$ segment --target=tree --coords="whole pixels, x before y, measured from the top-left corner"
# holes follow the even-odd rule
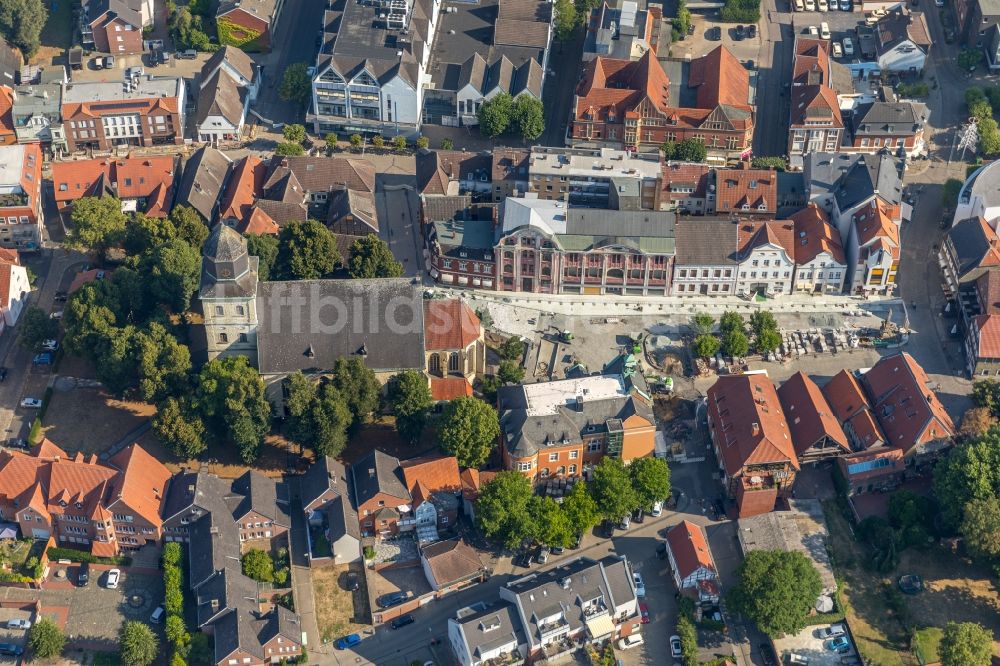
[[[209,644],[209,640],[207,634],[199,631],[194,633],[187,648],[187,657],[188,663],[192,666],[214,666],[213,654]]]
[[[524,377],[525,371],[518,362],[506,359],[501,361],[498,370],[497,376],[502,385],[509,384],[516,384],[521,383]]]
[[[153,302],[167,306],[175,312],[183,312],[188,309],[192,297],[199,286],[201,274],[201,253],[193,246],[181,240],[171,240],[155,248],[142,263],[142,271],[145,276],[149,296]]]
[[[205,426],[200,416],[192,407],[189,400],[182,396],[181,398],[169,397],[159,405],[151,423],[154,435],[178,456],[187,459],[195,458],[207,449]]]
[[[959,447],[953,447],[944,458],[933,469],[933,489],[945,524],[951,528],[959,527],[963,518],[966,505],[973,500],[982,500],[1000,495],[1000,428],[992,428],[982,436]]]
[[[415,145],[416,149],[421,150],[427,149],[429,146],[429,139],[424,136],[420,136],[415,140]]]
[[[890,525],[897,531],[897,540],[903,548],[926,544],[930,534],[925,526],[927,516],[931,516],[935,514],[933,503],[930,499],[902,489],[890,496],[888,511]]]
[[[200,250],[209,234],[208,226],[202,221],[198,213],[191,207],[184,205],[177,205],[171,210],[170,219],[175,228],[177,237]]]
[[[403,275],[403,266],[395,258],[387,243],[374,234],[370,234],[355,240],[351,247],[349,266],[349,276],[354,279],[381,278],[395,278]]]
[[[711,358],[717,354],[721,346],[718,338],[712,335],[701,335],[696,337],[693,343],[692,348],[693,353],[699,358]]]
[[[241,457],[246,463],[256,459],[259,447],[270,426],[271,407],[264,394],[264,384],[258,373],[242,355],[225,358],[217,358],[205,364],[200,373],[196,400],[201,412],[213,426],[214,434],[226,433],[229,439],[239,447]]]
[[[287,142],[300,143],[304,141],[306,137],[306,130],[304,126],[300,124],[288,124],[283,127],[282,132],[284,138]]]
[[[432,396],[425,377],[422,373],[410,370],[396,374],[389,383],[388,394],[388,401],[395,415],[396,423],[396,428],[402,438],[410,442],[418,441],[424,428],[427,416],[433,404]]]
[[[571,0],[556,0],[555,7],[555,19],[554,21],[556,38],[562,42],[566,42],[570,40],[577,25],[577,14],[576,7]]]
[[[965,438],[969,439],[981,436],[992,427],[997,424],[997,419],[993,416],[988,408],[982,407],[974,407],[969,409],[964,413],[959,430],[960,435]]]
[[[680,639],[681,645],[682,659],[684,666],[699,666],[698,655],[697,633],[694,625],[691,620],[685,615],[678,616],[677,627],[677,633]]]
[[[57,658],[62,652],[66,639],[64,634],[55,623],[49,617],[42,617],[31,626],[28,635],[28,646],[33,659],[40,659],[44,660]]]
[[[578,481],[565,498],[561,506],[575,534],[583,534],[595,526],[601,519],[599,507],[588,490],[586,482]]]
[[[745,328],[745,323],[742,316],[738,312],[732,311],[726,311],[721,315],[719,322],[719,328],[721,333],[726,334],[732,331],[737,331],[744,332]]]
[[[333,152],[338,148],[339,137],[336,133],[331,132],[327,134],[324,138],[324,140],[328,153]],[[351,135],[354,136],[359,136],[357,135]]]
[[[674,158],[679,161],[700,163],[705,161],[707,157],[707,147],[702,139],[683,139],[678,143],[674,154]]]
[[[20,49],[25,58],[30,58],[34,56],[40,44],[40,36],[48,17],[48,12],[42,0],[4,0],[0,5],[0,32],[15,46]]]
[[[960,530],[965,540],[965,545],[972,554],[983,559],[992,560],[1000,557],[1000,498],[993,496],[982,499],[974,499],[967,504],[964,509],[964,516]]]
[[[605,456],[593,470],[592,477],[588,487],[603,517],[612,520],[617,520],[629,514],[641,505],[641,500],[635,490],[628,471],[620,459]]]
[[[530,525],[537,531],[534,535],[537,540],[550,547],[568,548],[574,541],[574,534],[573,527],[568,517],[559,504],[550,496],[533,495],[530,499],[528,505],[528,513],[530,517]]]
[[[985,155],[992,155],[1000,152],[1000,131],[998,131],[998,123],[994,118],[990,117],[982,119],[978,124],[979,134],[979,150]]]
[[[750,324],[755,336],[759,339],[763,331],[770,330],[776,331],[778,327],[773,314],[765,310],[755,310],[750,317]]]
[[[441,150],[451,150],[455,147],[452,139],[446,137],[441,140]]]
[[[348,430],[352,424],[352,414],[343,393],[330,383],[326,382],[320,387],[310,413],[313,435],[312,448],[319,455],[339,456],[347,445],[348,437]]]
[[[500,433],[499,421],[497,411],[491,406],[482,401],[470,396],[463,396],[448,402],[444,409],[438,434],[442,449],[450,455],[455,455],[460,466],[477,468],[488,459],[494,444]]]
[[[988,118],[992,117],[993,110],[989,102],[984,99],[971,104],[969,109],[970,115],[981,121]]]
[[[660,458],[652,457],[642,457],[632,461],[628,468],[633,488],[639,500],[639,507],[649,511],[654,503],[665,501],[669,496],[671,491],[670,470],[666,461]]]
[[[283,100],[293,102],[302,107],[306,106],[310,103],[312,96],[312,85],[306,63],[293,63],[285,69],[279,91],[279,95]]]
[[[513,100],[508,93],[503,92],[482,103],[478,112],[480,131],[487,136],[492,139],[506,132],[511,124],[513,105]]]
[[[660,149],[663,154],[664,161],[669,161],[675,159],[677,148],[677,143],[673,140],[669,140],[661,143]]]
[[[822,584],[819,574],[811,562],[803,553],[796,551],[755,550],[748,553],[737,571],[739,582],[729,595],[731,608],[745,615],[755,622],[760,630],[774,638],[800,631],[805,625],[805,621],[822,590]]]
[[[774,351],[779,348],[782,342],[781,336],[776,329],[766,329],[760,333],[756,341],[755,348],[758,353],[763,354]]]
[[[474,515],[477,527],[487,538],[499,540],[506,548],[516,548],[533,529],[529,523],[528,503],[534,495],[531,482],[521,474],[515,471],[502,471],[492,479],[483,484],[476,502]]]
[[[725,334],[722,340],[721,346],[725,355],[736,358],[746,356],[749,351],[749,341],[745,333],[740,330],[734,330]]]
[[[336,240],[328,228],[316,220],[294,221],[282,227],[279,236],[279,247],[273,268],[274,278],[281,280],[302,280],[322,278],[330,274],[341,261],[336,245]]]
[[[384,138],[380,135],[374,135],[371,140],[372,146],[377,149],[381,150],[384,146]]]
[[[349,141],[352,149],[358,149],[362,147],[364,140],[363,136],[359,134],[355,133],[349,137]]]
[[[302,145],[298,143],[287,142],[283,142],[276,145],[274,152],[275,156],[301,156],[305,154],[305,151]]]
[[[274,581],[274,568],[272,559],[265,551],[258,549],[250,549],[241,556],[242,571],[245,575],[256,581],[268,583]]]
[[[151,322],[146,330],[139,331],[134,341],[134,351],[139,390],[143,401],[156,403],[171,395],[183,395],[187,389],[187,379],[192,367],[189,348],[179,343],[160,322]]]
[[[971,622],[958,623],[954,622],[948,622],[939,645],[938,652],[942,666],[983,666],[991,663],[993,635],[990,630],[977,623]]]
[[[1000,383],[992,379],[987,379],[974,382],[971,396],[973,403],[976,407],[983,407],[988,409],[996,417],[1000,408]]]
[[[529,95],[520,95],[514,100],[511,110],[511,125],[525,141],[534,141],[544,132],[544,108],[541,101]],[[572,7],[569,0],[558,0],[563,2]]]
[[[707,335],[711,334],[715,323],[714,317],[706,313],[700,313],[693,316],[690,321],[690,327],[694,330],[696,335]]]
[[[18,338],[22,347],[29,350],[36,350],[44,340],[54,339],[58,333],[58,322],[54,320],[43,310],[35,306],[28,306],[21,315],[20,332]]]
[[[190,638],[182,616],[177,614],[171,614],[167,616],[165,624],[165,635],[170,643],[176,645],[186,645]]]
[[[962,49],[957,58],[957,63],[960,68],[972,71],[982,62],[984,55],[982,51],[978,49]]]
[[[257,234],[249,233],[245,235],[249,256],[255,256],[259,258],[258,277],[259,281],[269,281],[276,261],[279,249],[279,241],[277,237],[269,234]]]
[[[405,150],[407,145],[405,137],[401,135],[397,135],[392,139],[393,146],[396,151],[401,153]]]
[[[514,336],[510,336],[499,346],[498,353],[502,360],[508,360],[520,362],[524,355],[525,345],[524,341],[520,337]]]
[[[128,256],[140,256],[150,251],[157,246],[177,237],[177,230],[170,218],[155,218],[140,214],[134,214],[127,224],[123,236],[123,248]]]
[[[971,110],[972,106],[978,102],[986,100],[986,97],[982,88],[972,86],[965,89],[964,96],[964,100],[968,108]]]
[[[124,623],[119,632],[119,643],[121,660],[128,666],[149,666],[156,659],[158,652],[158,642],[157,638],[149,626],[139,621],[132,620]]]
[[[122,213],[120,200],[114,197],[83,197],[73,202],[69,240],[69,244],[103,254],[107,249],[120,243],[126,227],[126,215]]]
[[[379,408],[381,397],[381,386],[372,370],[367,367],[359,356],[353,356],[349,358],[338,358],[334,365],[331,378],[333,385],[341,392],[352,415],[352,425],[356,426],[365,421]]]
[[[586,25],[590,18],[591,12],[599,5],[598,0],[574,0],[576,11],[577,20],[580,25]]]

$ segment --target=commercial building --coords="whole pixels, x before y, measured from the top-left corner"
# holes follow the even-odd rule
[[[70,214],[73,201],[82,197],[94,197],[113,196],[121,200],[123,212],[140,212],[151,217],[165,217],[169,214],[174,198],[174,182],[177,171],[176,157],[171,156],[151,156],[145,157],[104,158],[51,163],[52,179],[56,204],[62,214]]]
[[[661,189],[661,167],[658,154],[637,154],[629,151],[606,148],[593,149],[548,147],[532,147],[528,162],[528,196],[535,195],[538,199],[563,201],[570,205],[617,210],[660,210],[659,196]]]
[[[11,112],[12,123],[18,143],[38,143],[52,153],[57,155],[66,150],[66,140],[62,115],[63,86],[66,81],[66,72],[62,65],[41,70],[38,83],[24,84],[15,87]]]
[[[0,247],[11,248],[26,251],[40,250],[44,210],[42,204],[42,152],[38,144],[0,146]]]
[[[225,46],[213,54],[202,68],[198,81],[196,130],[199,141],[215,146],[236,142],[241,138],[250,105],[257,97],[261,79],[258,68],[245,52],[231,46]]]

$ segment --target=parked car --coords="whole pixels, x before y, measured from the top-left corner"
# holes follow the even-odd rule
[[[549,554],[550,552],[548,548],[543,546],[538,551],[536,555],[535,559],[538,564],[543,564],[547,563]]]
[[[816,9],[816,5],[815,0],[805,0],[805,7],[806,11],[815,11]]]
[[[390,624],[391,628],[394,630],[401,628],[410,624],[414,623],[414,618],[409,614],[404,614],[392,620]]]
[[[811,37],[815,38],[819,37],[819,30],[816,26],[812,25],[808,27],[808,35]]]
[[[775,666],[776,662],[774,651],[772,646],[769,643],[763,642],[758,645],[759,650],[761,654],[764,666]]]
[[[830,39],[831,35],[828,22],[821,22],[820,31],[820,35],[822,39]]]
[[[22,646],[10,643],[0,643],[0,654],[4,655],[15,656],[19,656],[23,654],[24,650]]]
[[[830,639],[846,635],[847,632],[844,624],[839,623],[837,624],[833,624],[828,627],[821,627],[817,632],[818,637],[822,639]]]
[[[639,599],[646,597],[646,591],[643,578],[639,572],[633,572],[633,579],[636,589],[636,594]]]
[[[58,310],[51,313],[50,314],[50,319],[57,320],[61,320],[63,317],[63,312],[62,310]]]
[[[349,591],[357,591],[359,588],[359,578],[357,572],[347,572],[345,582],[345,589]]]
[[[841,44],[837,42],[832,42],[832,54],[834,58],[841,58],[843,55],[843,51],[841,47]]]
[[[32,624],[30,620],[24,619],[12,619],[8,620],[6,625],[8,629],[17,629],[26,630],[31,628]]]
[[[650,621],[650,617],[649,610],[647,604],[643,603],[639,603],[639,609],[641,617],[641,624],[648,624]]]
[[[64,302],[68,300],[68,296],[66,292],[61,291],[56,293],[54,297],[54,301],[59,302]]]
[[[52,365],[53,359],[51,352],[42,352],[34,356],[32,361],[34,365]]]
[[[627,650],[644,644],[644,640],[641,634],[631,634],[619,640],[617,643],[618,648],[622,650]]]
[[[710,41],[721,41],[722,37],[722,31],[721,27],[715,26],[706,31],[706,39]]]
[[[746,35],[746,28],[742,24],[738,24],[735,29],[735,39],[738,41],[743,40]]]
[[[40,399],[27,397],[21,400],[20,405],[21,407],[28,408],[36,409],[41,408],[42,404],[42,400]]]
[[[818,0],[817,5],[819,11],[824,12],[829,11],[829,6],[827,0]]]
[[[6,367],[0,366],[0,382],[3,382],[6,378],[8,373],[8,369]]]
[[[614,530],[616,525],[614,521],[608,520],[607,519],[602,522],[601,529],[599,533],[601,537],[608,538],[612,538],[614,535]]]
[[[377,601],[379,608],[390,608],[398,605],[407,599],[407,593],[402,591],[397,591],[382,595]]]
[[[94,57],[91,61],[92,68],[96,70],[103,70],[104,68],[103,62],[103,58],[99,57]]]
[[[672,635],[669,640],[670,644],[671,656],[674,658],[681,658],[683,655],[680,637],[677,635]]]
[[[845,636],[839,636],[827,642],[826,645],[827,650],[838,652],[849,649],[850,647],[850,640]]]
[[[854,49],[853,40],[849,37],[845,37],[843,40],[843,50],[845,55],[849,57],[854,55]]]
[[[853,10],[852,0],[840,0],[839,5],[841,11],[849,12]]]
[[[59,342],[54,339],[45,339],[41,344],[42,350],[47,351],[54,351],[58,350],[59,346]]]
[[[150,617],[150,622],[156,624],[161,622],[165,612],[164,606],[158,606],[153,612]]]
[[[359,634],[350,634],[337,640],[335,644],[336,648],[340,650],[344,650],[357,645],[361,643],[361,638]]]
[[[106,582],[106,587],[109,589],[117,589],[120,581],[121,573],[119,569],[115,568],[108,571]]]
[[[8,440],[6,446],[10,448],[22,450],[28,450],[30,447],[26,439],[19,438],[13,438]]]
[[[104,69],[110,69],[114,68],[115,64],[115,59],[113,55],[109,55],[104,57],[103,66],[104,64]]]
[[[667,545],[665,541],[659,542],[657,546],[656,551],[658,558],[662,560],[667,559]]]
[[[134,78],[144,76],[144,68],[140,66],[134,66],[126,69],[125,72],[124,77],[126,80],[130,80]]]
[[[638,523],[642,523],[644,519],[644,512],[641,508],[634,511],[631,517],[633,522]]]
[[[83,562],[79,567],[77,575],[77,583],[79,587],[86,587],[89,583],[89,570],[90,568],[89,563]]]
[[[628,515],[626,515],[620,519],[618,526],[619,529],[623,530],[627,530],[631,523],[631,517]]]
[[[655,502],[652,506],[649,514],[653,517],[658,517],[662,515],[663,506],[663,502]]]
[[[551,554],[557,556],[562,555],[565,551],[565,550],[562,546],[551,547]]]
[[[515,567],[530,568],[533,559],[530,551],[525,550],[518,553],[512,558],[512,563]]]
[[[756,38],[757,34],[757,28],[756,24],[752,24],[748,26],[748,37],[751,38]]]
[[[694,34],[695,30],[695,28],[693,22],[689,22],[687,30],[687,33],[689,36]]]
[[[178,52],[175,56],[179,59],[193,59],[197,58],[198,52],[192,49],[187,50]]]

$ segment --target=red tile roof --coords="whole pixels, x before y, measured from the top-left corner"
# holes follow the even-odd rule
[[[418,484],[422,485],[428,493],[443,492],[458,492],[462,486],[457,459],[453,456],[434,456],[413,459],[401,462],[400,464],[406,484],[411,493]]]
[[[954,436],[954,425],[932,389],[928,387],[930,380],[921,366],[906,351],[879,360],[861,379],[875,402],[873,412],[887,438],[888,444],[909,453],[917,445]]]
[[[667,197],[674,198],[704,198],[707,192],[708,180],[711,169],[708,165],[671,162],[663,163],[662,171],[663,175],[663,186],[662,190]],[[686,192],[693,188],[693,192]]]
[[[474,310],[461,299],[434,299],[424,301],[425,351],[438,351],[464,349],[478,339],[481,331],[481,323]]]
[[[862,248],[879,240],[884,241],[886,250],[890,252],[894,258],[899,259],[899,225],[894,221],[899,219],[900,209],[898,205],[887,204],[876,197],[852,216],[852,220],[857,228],[859,244]]]
[[[12,112],[14,97],[14,93],[13,89],[7,86],[0,86],[0,145],[10,145],[17,142],[15,128],[13,123]]]
[[[461,472],[460,476],[462,481],[463,495],[466,499],[475,500],[478,496],[481,486],[495,477],[499,473],[495,471],[482,471],[472,468],[467,468]]]
[[[151,455],[136,444],[132,444],[111,458],[109,463],[122,471],[115,483],[116,498],[153,524],[159,524],[162,506],[165,500],[167,485],[171,477],[170,471]],[[113,508],[117,502],[113,502],[108,505],[109,509]]]
[[[790,217],[794,224],[795,235],[794,260],[796,264],[801,265],[807,264],[825,251],[833,260],[842,265],[846,265],[846,260],[840,238],[839,231],[830,224],[826,212],[811,202],[807,207],[797,212]]]
[[[440,377],[432,377],[430,386],[432,399],[436,401],[448,401],[460,397],[473,395],[472,385],[463,377],[459,376]]]
[[[750,221],[739,222],[738,232],[739,256],[745,258],[753,249],[766,245],[770,245],[782,248],[788,255],[790,260],[794,261],[794,245],[795,237],[793,224],[788,221],[775,220],[761,221]]]
[[[871,410],[866,407],[845,422],[845,427],[849,426],[853,431],[857,439],[865,449],[886,444],[886,440],[884,435],[878,425]]]
[[[905,467],[903,460],[903,452],[896,448],[884,448],[871,451],[860,452],[841,458],[838,462],[841,469],[850,480],[858,481],[894,473],[902,473]],[[849,466],[878,459],[888,459],[891,463],[889,467],[871,467],[855,473],[850,472]]]
[[[82,271],[76,274],[69,288],[68,293],[73,293],[84,285],[99,279],[109,279],[112,275],[114,270],[106,269],[91,269],[86,271]]]
[[[721,376],[708,391],[708,414],[721,455],[724,469],[729,477],[736,476],[747,465],[788,462],[798,470],[799,465],[790,434],[775,388],[766,374]]]
[[[237,162],[224,192],[220,205],[219,219],[224,220],[232,218],[242,222],[249,220],[251,209],[258,196],[262,193],[263,187],[267,174],[267,164],[253,155],[248,155]]]
[[[25,269],[16,264],[5,262],[0,262],[0,310],[7,310],[11,304],[11,284],[15,281],[14,274],[15,271],[25,271]]]
[[[976,317],[974,323],[977,330],[979,342],[976,352],[977,358],[1000,358],[1000,315],[992,314],[984,314]]]
[[[277,235],[280,230],[279,225],[260,207],[254,206],[251,211],[249,217],[235,228],[242,234],[246,234],[250,233],[260,235]]]
[[[862,410],[870,407],[869,401],[857,379],[852,372],[845,369],[839,372],[823,387],[822,391],[836,418],[843,423]]]
[[[109,184],[120,199],[153,199],[152,212],[161,218],[167,214],[166,204],[169,200],[175,174],[175,162],[172,156],[145,156],[114,159],[105,158],[52,163],[52,177],[57,205],[62,209],[83,196],[103,194],[92,190],[102,182]]]
[[[830,87],[830,73],[829,40],[800,38],[796,41],[792,77],[792,83],[816,85],[823,84]]]
[[[704,56],[691,61],[689,80],[689,87],[697,87],[697,104],[699,108],[710,109],[720,105],[726,105],[749,110],[749,72],[727,48],[718,46]]]
[[[717,198],[716,209],[719,214],[741,211],[756,214],[774,214],[777,206],[777,175],[775,171],[767,169],[754,169],[744,167],[733,169],[716,169],[716,194]]]
[[[842,451],[849,452],[850,448],[844,432],[819,388],[813,380],[800,371],[794,374],[779,388],[777,392],[788,423],[796,453],[801,455],[823,438],[827,438],[838,445]]]
[[[683,520],[668,531],[666,535],[666,540],[677,565],[679,577],[684,579],[702,567],[712,571],[716,571],[715,564],[704,533],[701,527],[687,520]]]

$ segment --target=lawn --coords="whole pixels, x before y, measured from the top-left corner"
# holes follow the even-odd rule
[[[922,664],[934,663],[939,662],[938,649],[943,633],[942,629],[937,627],[926,627],[915,632],[913,643],[914,651]]]
[[[329,642],[347,634],[360,632],[368,628],[367,619],[370,614],[363,566],[360,562],[350,565],[338,565],[313,568],[314,595],[318,627],[324,643]],[[357,572],[360,585],[359,590],[351,592],[344,588],[344,580],[348,571]]]
[[[41,46],[36,54],[29,60],[33,64],[46,65],[58,62],[64,62],[66,50],[72,45],[73,33],[73,7],[75,3],[70,0],[49,0],[44,3],[48,11],[49,15],[40,37]]]

